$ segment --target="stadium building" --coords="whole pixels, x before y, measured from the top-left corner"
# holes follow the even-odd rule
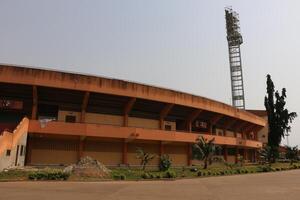
[[[157,166],[159,159],[159,155],[168,154],[171,158],[174,166],[186,166],[198,163],[193,159],[191,146],[200,135],[208,139],[215,138],[215,143],[222,147],[222,152],[217,152],[229,162],[236,162],[238,155],[242,155],[247,162],[255,162],[257,158],[257,150],[263,146],[260,135],[266,124],[265,119],[252,113],[206,98],[172,90],[120,80],[48,70],[0,64],[0,170],[7,167],[29,165],[64,165],[77,162],[82,156],[90,156],[109,166],[117,166],[124,165],[135,166],[140,164],[136,156],[136,149],[139,147],[150,153],[158,155],[149,165]]]

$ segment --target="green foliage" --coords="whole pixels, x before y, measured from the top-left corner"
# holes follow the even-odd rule
[[[299,149],[298,151],[298,146],[292,147],[286,146],[287,151],[286,154],[286,159],[289,159],[290,161],[290,163],[292,166],[294,162],[298,161],[298,155]]]
[[[116,180],[126,180],[126,175],[122,173],[115,173],[113,174],[112,175],[113,179]]]
[[[289,135],[291,128],[289,124],[297,117],[297,112],[290,112],[285,108],[286,104],[286,90],[284,87],[280,95],[278,91],[275,92],[275,87],[270,75],[268,73],[267,78],[267,95],[265,98],[265,106],[268,116],[269,133],[268,140],[268,144],[271,148],[271,151],[273,151],[271,161],[274,162],[278,155],[278,147],[281,142],[282,138]],[[273,100],[275,95],[276,101]]]
[[[165,154],[161,156],[160,159],[159,167],[160,171],[165,171],[169,170],[170,166],[171,168],[172,163],[171,158],[170,159],[169,155]]]
[[[154,178],[153,174],[146,172],[144,173],[140,176],[144,179],[153,179]]]
[[[155,156],[156,155],[152,154],[146,152],[141,148],[137,148],[136,152],[137,154],[137,156],[136,157],[141,160],[141,165],[143,170],[145,170],[146,166],[151,160],[155,158]]]
[[[208,164],[211,164],[212,162],[213,156],[214,156],[217,149],[216,145],[214,143],[214,138],[210,140],[209,141],[202,136],[200,136],[197,140],[193,147],[194,158],[205,161],[204,162],[204,169],[207,169]]]
[[[267,165],[262,165],[264,166],[258,166],[257,171],[258,172],[268,172],[272,171],[272,170],[271,166]]]
[[[60,170],[41,170],[37,171],[29,173],[28,178],[28,179],[33,180],[67,180],[69,178],[70,174],[68,173],[66,173]]]
[[[176,178],[177,176],[176,172],[172,170],[169,170],[164,173],[164,178]]]

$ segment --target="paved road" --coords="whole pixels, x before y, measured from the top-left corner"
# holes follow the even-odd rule
[[[282,172],[261,174],[242,175],[184,180],[173,181],[117,182],[87,182],[83,183],[75,182],[22,182],[0,183],[0,200],[75,200],[103,199],[108,200],[120,199],[129,200],[176,200],[181,199],[190,200],[247,200],[300,200],[300,170]]]

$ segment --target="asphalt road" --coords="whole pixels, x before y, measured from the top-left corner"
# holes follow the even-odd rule
[[[4,182],[0,183],[0,200],[76,200],[104,199],[107,200],[117,199],[132,200],[176,200],[180,199],[189,200],[241,200],[300,200],[300,170],[260,174],[239,175],[230,176],[180,180],[174,181],[152,181],[126,182],[33,182]]]

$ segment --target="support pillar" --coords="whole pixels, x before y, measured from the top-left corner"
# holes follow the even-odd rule
[[[188,132],[192,132],[192,123],[190,122],[187,124],[188,128]]]
[[[79,141],[78,153],[78,157],[77,158],[79,162],[82,157],[83,157],[84,143],[85,138],[80,136]]]
[[[33,99],[32,112],[31,119],[36,120],[37,118],[38,102],[37,86],[33,86],[33,91],[32,89],[33,95]]]
[[[247,149],[243,149],[243,159],[246,160],[247,160]]]
[[[124,120],[123,125],[124,127],[128,127],[128,114],[125,114],[124,116]]]
[[[239,149],[237,147],[236,149],[235,161],[236,165],[238,163]]]
[[[162,140],[160,143],[159,156],[162,156],[164,153],[164,146]]]
[[[224,146],[224,150],[223,148],[224,152],[223,151],[224,154],[224,159],[227,163],[228,157],[228,150],[227,146]]]
[[[190,143],[188,143],[187,146],[187,166],[191,166],[192,160],[192,148]]]
[[[125,140],[124,138],[123,145],[122,160],[122,164],[127,165],[128,164],[128,160],[127,156],[128,146],[126,141]]]

